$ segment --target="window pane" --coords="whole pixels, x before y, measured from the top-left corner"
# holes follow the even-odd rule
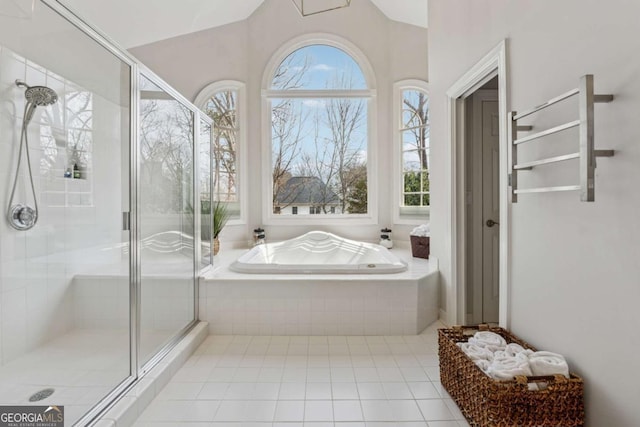
[[[271,88],[277,90],[300,89],[311,90],[334,89],[367,89],[366,81],[362,71],[353,58],[340,49],[325,45],[311,45],[299,49],[288,56],[279,66],[273,79]]]
[[[429,186],[429,176],[428,172],[422,172],[421,183],[422,181],[422,189],[421,187],[422,192],[428,192],[430,187]]]
[[[429,101],[428,95],[424,92],[416,90],[403,90],[402,105],[402,120],[404,128],[412,128],[420,126],[426,126],[428,123]]]
[[[216,128],[223,128],[232,129],[237,128],[237,91],[232,90],[218,92],[205,103],[204,110],[213,120]]]
[[[402,134],[403,151],[420,149],[424,150],[429,148],[429,134],[430,128],[428,127],[426,128],[420,128],[404,131],[403,130]]]
[[[234,175],[221,172],[218,172],[214,180],[214,199],[217,201],[229,202],[233,202],[238,201],[237,196]]]
[[[215,172],[214,177],[214,199],[230,203],[228,209],[231,219],[240,218],[240,210],[236,184],[237,160],[238,126],[237,100],[239,95],[237,90],[225,90],[215,93],[205,104],[203,109],[212,119],[214,123],[214,139],[212,157],[213,155]]]
[[[313,211],[323,215],[340,214],[359,214],[367,212],[367,125],[367,104],[364,99],[272,99],[272,143],[273,207],[280,206],[282,215],[291,214],[291,205],[315,207]],[[311,208],[305,208],[298,213],[311,212]]]
[[[403,165],[404,171],[414,171],[418,172],[422,169],[421,164],[421,160],[419,152],[414,150],[415,151],[408,151],[403,153]]]
[[[401,186],[401,208],[406,207],[410,209],[401,209],[401,214],[419,215],[420,210],[411,209],[428,206],[430,201],[429,192],[430,185],[429,180],[429,144],[430,140],[429,111],[429,98],[426,91],[417,89],[406,89],[401,91],[401,104],[395,108],[401,108],[401,120],[400,139],[402,154],[402,164],[403,172]]]
[[[418,172],[409,172],[404,174],[404,182],[403,193],[419,193],[421,188],[421,174]]]
[[[420,206],[421,198],[419,194],[411,194],[409,195],[405,195],[404,198],[404,206]]]

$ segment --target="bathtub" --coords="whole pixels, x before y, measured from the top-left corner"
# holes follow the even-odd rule
[[[319,231],[312,231],[296,238],[281,242],[261,244],[256,246],[241,256],[229,266],[230,270],[242,273],[266,274],[270,273],[283,274],[376,274],[401,273],[407,270],[407,264],[387,249],[379,245],[346,239],[330,233]]]

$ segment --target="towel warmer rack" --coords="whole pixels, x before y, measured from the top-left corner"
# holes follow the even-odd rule
[[[518,194],[569,191],[580,191],[580,199],[584,202],[591,202],[595,200],[594,193],[594,179],[596,163],[596,157],[610,157],[614,155],[614,150],[595,150],[594,145],[594,103],[607,103],[613,101],[613,95],[594,95],[593,75],[585,75],[580,78],[580,84],[578,88],[573,89],[542,104],[520,113],[513,111],[509,113],[509,141],[512,155],[510,182],[512,193],[512,202],[517,202]],[[565,161],[578,159],[580,166],[580,181],[578,185],[532,188],[518,189],[518,172],[529,170],[539,166]],[[517,152],[520,145],[575,127],[579,127],[579,151],[573,153],[522,163],[517,162]],[[579,97],[579,119],[553,127],[537,133],[518,138],[518,132],[532,130],[531,126],[518,125],[519,120],[550,106],[576,95]]]

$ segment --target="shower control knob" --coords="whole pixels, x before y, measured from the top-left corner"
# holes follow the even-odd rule
[[[19,204],[12,207],[9,213],[9,222],[12,227],[18,230],[27,230],[32,228],[35,224],[37,220],[37,215],[35,210],[28,206]]]
[[[34,215],[34,211],[29,208],[22,208],[19,214],[19,218],[22,223],[27,224],[33,221]]]

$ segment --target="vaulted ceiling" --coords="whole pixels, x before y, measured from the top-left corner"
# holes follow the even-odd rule
[[[127,48],[141,45],[246,19],[265,1],[263,0],[60,0],[102,30],[118,43]],[[371,1],[386,15],[393,20],[427,28],[427,0],[353,0],[357,1]]]

